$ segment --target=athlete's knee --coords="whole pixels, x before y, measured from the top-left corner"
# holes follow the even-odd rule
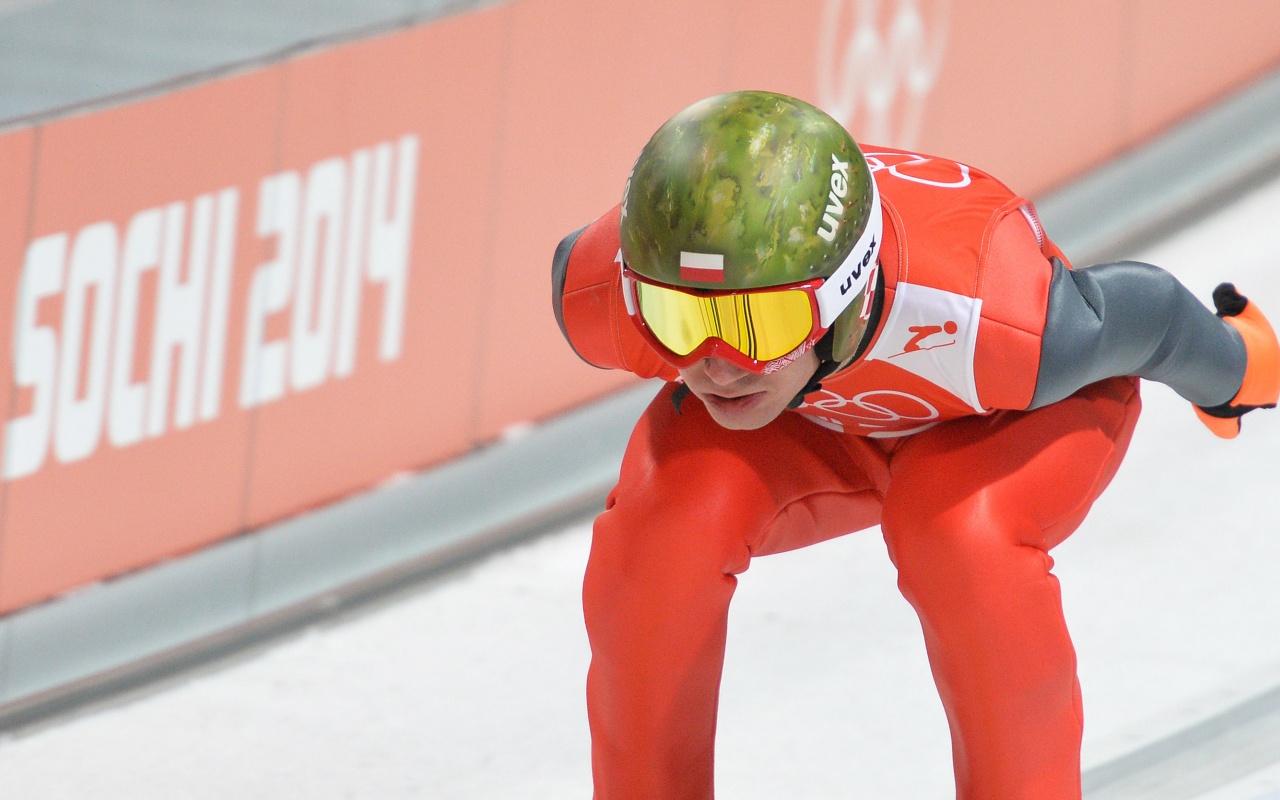
[[[1024,515],[997,492],[988,489],[977,491],[956,503],[927,495],[916,498],[894,495],[887,499],[883,510],[882,531],[892,560],[898,572],[900,588],[912,601],[934,595],[945,598],[977,592],[992,580],[1000,580],[1014,562],[1033,556],[1038,560],[1047,559],[1047,555],[1025,545],[1025,527],[1029,524]]]
[[[795,462],[806,456],[803,444],[792,440],[782,428],[748,432],[730,431],[717,426],[697,400],[686,398],[679,412],[672,408],[669,388],[660,393],[634,430],[623,460],[619,481],[609,499],[605,525],[636,529],[635,535],[643,539],[676,537],[676,548],[697,545],[687,540],[728,537],[741,540],[758,536],[805,482],[805,467]],[[778,463],[783,449],[792,456],[785,467]]]
[[[897,482],[885,498],[882,513],[882,528],[892,559],[900,568],[912,567],[917,560],[930,560],[930,554],[946,552],[960,554],[971,551],[990,535],[990,492],[983,487],[962,497],[944,490],[950,478],[944,474],[936,474],[934,486],[920,485],[905,486]]]
[[[655,430],[642,420],[624,457],[619,482],[607,499],[605,511],[595,521],[587,579],[600,596],[624,591],[677,593],[682,585],[718,580],[745,569],[750,556],[750,543],[775,512],[770,496],[749,464],[731,450],[696,445],[697,436],[680,437],[678,431]]]

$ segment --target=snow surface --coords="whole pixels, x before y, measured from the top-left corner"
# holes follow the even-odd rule
[[[343,618],[107,706],[0,740],[0,796],[27,800],[122,798],[497,799],[589,798],[591,791],[583,687],[588,654],[579,605],[580,580],[589,544],[589,526],[576,525],[434,582],[358,615]],[[1196,422],[1188,405],[1162,386],[1145,384],[1146,410],[1123,468],[1084,526],[1054,553],[1079,657],[1086,709],[1085,766],[1103,763],[1280,683],[1280,598],[1274,574],[1280,555],[1280,414],[1251,413],[1240,440],[1217,441]],[[873,529],[793,553],[758,559],[741,581],[732,614],[718,744],[718,796],[726,798],[944,798],[954,796],[947,728],[930,678],[917,621],[900,597],[879,533]],[[1229,279],[1280,318],[1280,182],[1274,182],[1138,257],[1171,269],[1203,299],[1220,279]],[[1280,768],[1273,767],[1215,791],[1204,800],[1278,800]]]

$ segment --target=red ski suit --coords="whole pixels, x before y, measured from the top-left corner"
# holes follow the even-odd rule
[[[1029,412],[1039,361],[1054,247],[1045,237],[1029,204],[990,176],[955,162],[871,147],[865,150],[882,194],[885,224],[880,260],[885,301],[875,336],[859,361],[830,377],[802,406],[756,431],[732,431],[718,427],[693,395],[675,409],[669,384],[650,405],[630,438],[619,480],[595,526],[582,600],[592,653],[587,689],[596,800],[712,798],[714,736],[729,605],[737,580],[754,556],[781,552],[880,524],[903,594],[919,614],[933,674],[950,724],[958,796],[964,800],[1050,800],[1080,797],[1081,701],[1074,656],[1048,551],[1073,532],[1116,472],[1141,409],[1136,378],[1112,378],[1086,387],[1064,400]],[[619,288],[617,209],[583,229],[568,256],[561,307],[563,327],[574,349],[590,363],[673,380],[677,374],[648,347],[626,314]]]

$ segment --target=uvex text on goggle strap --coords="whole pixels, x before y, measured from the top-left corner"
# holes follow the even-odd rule
[[[744,290],[699,290],[655,282],[622,265],[622,287],[627,310],[647,340],[668,362],[681,369],[713,354],[753,372],[771,372],[792,361],[817,342],[870,281],[875,271],[883,226],[879,194],[872,181],[872,204],[867,226],[843,263],[831,276],[781,286]],[[723,254],[682,253],[682,260],[696,269],[723,269]]]

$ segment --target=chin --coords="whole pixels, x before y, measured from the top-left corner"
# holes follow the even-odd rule
[[[731,418],[727,419],[713,414],[712,419],[723,428],[730,430],[743,431],[755,430],[763,427],[773,420],[772,419],[760,421],[751,419]]]

